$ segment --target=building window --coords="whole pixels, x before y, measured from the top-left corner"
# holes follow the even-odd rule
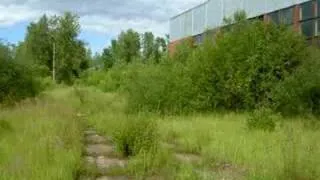
[[[306,20],[314,17],[313,2],[314,1],[311,1],[301,4],[301,13],[300,13],[301,15],[300,20]]]
[[[311,37],[315,35],[315,27],[316,23],[315,22],[317,21],[313,20],[307,20],[309,21],[305,21],[301,23],[301,31],[303,34],[304,35],[307,37]]]
[[[284,9],[280,11],[280,20],[281,24],[289,25],[293,23],[293,8],[286,8],[288,9]]]
[[[269,15],[272,22],[276,24],[280,24],[279,11],[275,11],[277,12],[270,13]]]
[[[194,37],[195,41],[195,45],[199,45],[203,43],[204,37],[204,35],[202,34],[198,34],[200,35],[197,35]]]
[[[320,17],[320,0],[317,0],[317,16]]]
[[[316,35],[319,36],[320,36],[320,19],[318,19],[316,20],[317,24],[316,22],[316,28],[317,32]]]

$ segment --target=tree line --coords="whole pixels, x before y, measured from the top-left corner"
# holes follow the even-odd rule
[[[159,63],[162,57],[167,54],[167,50],[168,40],[169,38],[167,34],[166,38],[161,37],[157,37],[151,32],[147,32],[140,34],[132,29],[130,29],[121,32],[116,39],[113,39],[110,46],[104,48],[102,53],[97,55],[93,58],[93,62],[97,63],[96,65],[104,67],[105,71],[111,68],[116,64],[128,64],[136,60],[143,62],[148,62]]]
[[[0,102],[13,102],[28,97],[36,96],[40,92],[46,88],[53,81],[45,79],[52,78],[58,83],[72,84],[76,78],[78,78],[82,72],[89,68],[91,59],[90,51],[85,42],[79,39],[80,28],[79,17],[75,14],[67,12],[60,16],[50,16],[44,15],[37,21],[30,23],[27,28],[25,37],[23,41],[16,44],[12,44],[2,41],[0,43]]]
[[[308,46],[304,36],[284,25],[278,25],[271,23],[265,23],[258,20],[247,20],[244,12],[238,12],[232,17],[225,20],[226,26],[216,31],[209,31],[205,33],[206,39],[201,45],[193,46],[194,42],[192,38],[186,40],[178,46],[173,56],[164,56],[159,63],[141,63],[151,52],[145,50],[140,58],[139,63],[131,62],[135,54],[131,54],[131,59],[127,60],[126,65],[115,66],[106,73],[92,73],[82,81],[88,85],[94,85],[105,91],[117,91],[124,92],[127,96],[129,110],[138,111],[152,111],[164,114],[181,113],[187,113],[196,111],[209,112],[220,110],[239,111],[251,111],[265,108],[288,115],[309,113],[314,114],[320,114],[320,91],[319,87],[320,75],[319,71],[320,65],[319,57],[320,53],[318,48]],[[159,61],[151,56],[151,62]]]
[[[140,34],[132,29],[123,31],[112,41],[108,47],[104,48],[102,53],[97,53],[93,56],[91,51],[86,42],[79,38],[81,27],[79,21],[79,16],[70,12],[66,12],[60,16],[55,15],[51,16],[44,15],[36,21],[32,22],[27,26],[25,39],[17,44],[10,44],[3,41],[0,44],[1,53],[0,80],[1,85],[0,102],[2,102],[6,99],[20,99],[38,94],[42,90],[50,83],[62,83],[71,85],[87,70],[91,68],[102,68],[107,70],[118,64],[128,64],[139,59],[143,62],[150,62],[159,63],[161,58],[167,53],[168,38],[157,37],[151,32],[147,32]],[[31,92],[23,92],[19,94],[21,87],[28,87]],[[47,80],[52,79],[53,81]]]

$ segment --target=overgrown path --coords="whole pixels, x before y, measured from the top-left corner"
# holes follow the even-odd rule
[[[116,175],[119,174],[119,171],[125,171],[127,163],[127,159],[121,157],[115,153],[115,149],[112,143],[111,138],[107,138],[98,134],[93,128],[89,128],[84,131],[84,143],[83,158],[83,163],[81,169],[79,173],[81,175],[77,178],[80,180],[125,180],[129,179],[129,177]]]

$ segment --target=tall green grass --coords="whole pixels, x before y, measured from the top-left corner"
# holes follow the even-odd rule
[[[116,94],[108,93],[103,93],[92,88],[87,89],[89,102],[85,105],[90,115],[88,119],[90,124],[106,135],[111,136],[120,128],[124,126],[135,116],[144,119],[148,119],[157,122],[157,129],[159,136],[160,144],[174,144],[173,149],[161,146],[155,151],[148,152],[144,151],[136,155],[129,160],[128,173],[139,178],[150,176],[163,177],[166,179],[207,179],[229,177],[237,179],[316,179],[320,176],[319,160],[320,158],[320,147],[317,141],[320,137],[320,132],[316,130],[304,125],[308,118],[302,118],[287,119],[279,117],[275,122],[276,126],[273,132],[257,129],[251,132],[247,127],[247,120],[251,114],[243,113],[219,113],[205,114],[195,113],[191,115],[169,116],[160,116],[156,114],[145,113],[131,114],[126,111],[127,106],[126,99]],[[191,164],[177,161],[174,157],[174,152],[186,154],[193,154],[201,158],[201,162],[196,164]]]
[[[81,150],[81,137],[82,123],[76,115],[79,103],[71,89],[60,89],[47,93],[38,98],[27,100],[20,103],[14,108],[0,109],[0,116],[1,131],[0,136],[0,179],[11,180],[22,179],[39,180],[74,179],[76,175],[76,171],[80,162]]]

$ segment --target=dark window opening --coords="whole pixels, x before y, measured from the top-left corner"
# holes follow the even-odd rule
[[[313,1],[311,1],[301,4],[301,16],[300,20],[306,20],[314,17],[313,6]]]
[[[320,35],[320,19],[317,19],[316,22],[317,23],[316,26],[317,26],[316,31],[317,31],[315,35],[318,36]]]
[[[320,17],[320,0],[317,0],[317,16]]]
[[[286,8],[288,9],[281,10],[280,13],[280,21],[282,24],[289,25],[293,23],[293,8]]]
[[[275,11],[277,12],[270,13],[269,15],[272,22],[276,24],[280,24],[279,11]]]
[[[301,28],[302,34],[306,36],[307,37],[311,37],[315,35],[315,22],[317,21],[311,20],[307,20],[309,21],[305,21],[301,23]]]
[[[202,34],[198,34],[200,35],[197,35],[194,37],[195,41],[195,45],[199,45],[203,43],[204,37],[204,35]]]

